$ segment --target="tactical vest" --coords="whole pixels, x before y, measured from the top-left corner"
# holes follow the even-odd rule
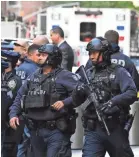
[[[104,103],[108,101],[113,97],[119,93],[120,93],[119,89],[117,87],[113,82],[114,82],[116,76],[115,74],[115,70],[118,66],[113,64],[109,66],[105,69],[101,69],[103,70],[97,71],[95,73],[95,69],[92,70],[92,72],[88,72],[87,74],[93,88],[94,89],[97,96],[97,98],[100,104]],[[94,106],[91,104],[90,104],[87,109],[84,113],[84,115],[88,117],[89,118],[96,118],[95,114],[96,115]]]
[[[51,105],[55,103],[57,101],[65,99],[68,96],[65,94],[59,94],[57,90],[56,83],[56,79],[58,79],[58,76],[60,72],[59,70],[56,74],[57,75],[46,75],[40,74],[34,75],[34,76],[33,80],[30,80],[29,82],[27,95],[24,98],[24,108],[27,115],[29,117],[36,120],[49,120],[54,119],[61,116],[61,113],[58,111],[54,111],[51,109]],[[64,113],[66,112],[61,112]]]

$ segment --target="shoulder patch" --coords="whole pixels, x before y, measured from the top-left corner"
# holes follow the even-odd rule
[[[8,82],[8,86],[10,89],[14,89],[16,87],[17,83],[17,81],[13,79]]]
[[[78,75],[74,74],[73,76],[72,74],[72,78],[76,81],[78,81],[80,78],[79,79],[80,75]]]
[[[115,74],[110,74],[110,79],[115,79],[116,75],[115,77]]]

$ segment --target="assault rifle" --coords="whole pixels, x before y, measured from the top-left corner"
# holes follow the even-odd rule
[[[91,85],[86,73],[85,70],[84,66],[82,65],[79,69],[80,73],[82,73],[82,75],[87,83],[90,89],[91,93],[88,97],[86,101],[82,104],[82,109],[84,110],[92,103],[93,103],[95,108],[98,119],[103,125],[108,135],[110,135],[110,132],[108,128],[104,118],[103,113],[98,110],[98,108],[100,105],[98,101],[98,97],[95,91],[95,87],[94,87]]]

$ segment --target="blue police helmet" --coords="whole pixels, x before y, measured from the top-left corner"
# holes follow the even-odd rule
[[[12,42],[2,41],[1,44],[1,49],[4,50],[13,50],[14,46],[14,42]]]
[[[38,50],[39,53],[47,53],[48,55],[48,57],[46,61],[46,64],[49,65],[53,66],[54,68],[60,66],[62,61],[62,52],[61,51],[56,45],[52,44],[45,44],[47,45],[40,46],[40,48]]]
[[[20,57],[20,54],[16,52],[12,51],[2,50],[1,53],[2,58],[3,57],[5,61],[13,63],[12,64],[13,69],[14,68],[17,62]]]
[[[102,37],[97,37],[93,39],[87,44],[87,46],[86,50],[89,51],[89,55],[92,53],[97,51],[98,52],[102,53],[103,59],[106,60],[110,60],[110,55],[113,53],[111,45],[107,40],[108,39],[106,39]]]
[[[87,44],[87,46],[86,50],[90,52],[94,52],[97,51],[102,52],[108,49],[109,48],[109,44],[107,40],[101,37],[97,37],[93,39]]]

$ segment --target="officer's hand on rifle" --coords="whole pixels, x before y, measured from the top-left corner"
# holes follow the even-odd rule
[[[119,111],[119,107],[116,105],[111,102],[113,101],[109,101],[105,103],[100,106],[99,110],[103,112],[104,114],[108,115],[112,115],[114,113]]]
[[[76,87],[76,91],[79,96],[82,96],[87,98],[91,93],[89,86],[85,84],[81,84]]]
[[[79,86],[78,84],[72,94],[73,102],[78,105],[82,104],[87,98],[91,93],[89,86],[85,84],[79,84]]]
[[[19,118],[18,117],[14,117],[10,119],[10,127],[16,130],[19,125]]]

